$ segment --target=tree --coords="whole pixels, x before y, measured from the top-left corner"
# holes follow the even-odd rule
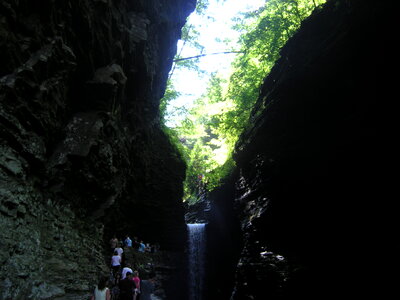
[[[235,131],[240,132],[249,124],[249,116],[258,96],[260,86],[263,80],[271,70],[274,64],[279,57],[279,52],[289,38],[297,31],[301,24],[302,20],[309,16],[314,9],[319,5],[324,3],[324,0],[269,0],[262,9],[245,15],[243,19],[251,18],[256,21],[252,23],[237,23],[236,29],[244,32],[240,37],[241,51],[246,54],[238,56],[234,63],[234,71],[230,78],[229,90],[226,97],[231,98],[237,103],[236,110],[232,113],[236,115],[237,123],[237,127]]]
[[[297,30],[300,26],[302,21],[316,8],[325,2],[324,0],[269,0],[259,10],[244,14],[236,20],[235,29],[241,32],[237,56],[232,65],[233,71],[228,80],[222,75],[217,73],[211,74],[207,90],[204,95],[195,102],[193,108],[187,111],[187,116],[174,130],[177,141],[181,144],[183,155],[187,163],[187,169],[186,180],[184,184],[185,199],[191,202],[195,201],[199,183],[199,175],[203,175],[202,180],[207,182],[207,188],[211,190],[220,184],[221,179],[228,174],[234,165],[232,154],[236,141],[245,128],[250,126],[250,114],[254,108],[262,82],[269,72],[278,58],[280,50],[286,42]],[[178,55],[175,59],[175,65],[195,68],[197,58],[206,55],[202,53],[191,58],[185,58]],[[166,96],[177,96],[171,90],[167,90]],[[194,36],[187,33],[189,37],[194,38]]]

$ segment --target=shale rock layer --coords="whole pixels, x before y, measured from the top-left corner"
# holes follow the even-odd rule
[[[0,1],[0,180],[0,299],[47,299],[85,294],[100,272],[107,270],[103,257],[104,240],[108,240],[111,234],[135,234],[150,242],[159,242],[164,249],[181,250],[185,239],[185,227],[181,202],[181,183],[184,177],[184,165],[160,127],[158,111],[159,101],[163,94],[182,26],[195,5],[195,0],[158,0],[134,1],[114,0],[40,1]]]
[[[379,248],[383,246],[383,238],[386,229],[380,219],[378,204],[385,191],[384,173],[381,159],[385,156],[378,128],[381,118],[379,108],[382,98],[377,95],[382,82],[379,78],[382,68],[380,58],[384,57],[384,3],[375,1],[338,1],[332,0],[303,23],[300,29],[281,51],[281,57],[263,84],[252,120],[253,126],[242,135],[235,154],[238,169],[230,180],[235,183],[222,187],[233,195],[230,201],[223,196],[214,201],[210,226],[215,226],[225,219],[241,226],[239,232],[232,226],[224,231],[234,240],[241,240],[240,255],[233,256],[230,265],[219,249],[220,245],[212,236],[214,248],[209,251],[214,261],[224,260],[227,267],[215,271],[215,279],[221,277],[229,266],[236,265],[235,284],[226,280],[233,290],[232,299],[323,299],[335,296],[368,294],[376,287],[379,275],[379,263],[370,256],[371,243]],[[235,218],[220,212],[233,209],[239,221],[235,223]]]

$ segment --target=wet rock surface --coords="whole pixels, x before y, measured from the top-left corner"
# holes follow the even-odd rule
[[[211,210],[211,204],[208,198],[207,199],[208,195],[207,191],[203,190],[197,196],[197,202],[193,204],[191,204],[185,203],[185,220],[187,224],[202,223],[207,223],[209,219],[209,217]]]
[[[113,233],[123,234],[134,232],[146,240],[158,242],[163,248],[181,251],[186,237],[183,210],[181,201],[184,165],[160,127],[158,112],[159,101],[164,91],[167,77],[176,49],[176,43],[187,16],[194,9],[195,1],[187,0],[163,1],[42,1],[39,6],[35,1],[10,1],[0,1],[0,217],[0,299],[86,299],[88,291],[101,272],[108,271],[104,258],[103,247]]]

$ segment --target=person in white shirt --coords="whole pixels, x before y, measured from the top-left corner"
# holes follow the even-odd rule
[[[117,275],[120,269],[121,265],[121,260],[122,262],[121,256],[119,256],[117,251],[114,251],[114,254],[111,259],[111,265],[114,278],[116,278]]]
[[[121,280],[125,279],[126,277],[126,273],[128,272],[133,273],[132,268],[131,270],[130,266],[127,266],[123,268],[122,273]]]
[[[95,289],[91,298],[91,300],[110,300],[111,298],[111,294],[109,289],[107,286],[108,280],[108,276],[103,276],[99,281]]]
[[[121,247],[120,245],[119,247],[115,248],[115,251],[117,251],[119,256],[121,256],[122,259],[122,253],[124,252],[122,248]]]

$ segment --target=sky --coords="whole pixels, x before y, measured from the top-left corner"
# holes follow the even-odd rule
[[[203,16],[192,13],[187,20],[188,24],[193,24],[200,33],[198,42],[205,47],[203,53],[211,53],[227,51],[233,49],[237,49],[236,44],[239,33],[231,28],[235,23],[231,19],[241,13],[254,10],[265,4],[265,0],[224,0],[226,1],[209,0],[209,5]],[[230,71],[230,65],[236,54],[222,54],[220,55],[211,55],[200,58],[199,68],[205,71],[205,75],[201,75],[197,72],[184,69],[174,70],[172,78],[175,89],[182,95],[170,103],[167,109],[168,114],[172,112],[178,107],[185,107],[189,109],[194,100],[198,99],[206,90],[209,74],[213,72],[217,71],[227,77]],[[185,46],[182,51],[181,56],[188,57],[200,54],[199,50]],[[233,42],[228,45],[217,41],[217,39],[222,40],[229,39]],[[172,120],[168,120],[167,126],[173,127],[176,123]],[[182,41],[178,41],[178,54],[182,46]],[[175,118],[179,121],[179,116]]]

